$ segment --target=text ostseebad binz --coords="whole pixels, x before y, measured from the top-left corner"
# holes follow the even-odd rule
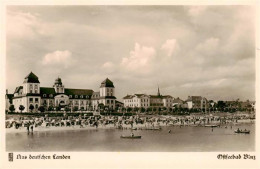
[[[225,160],[234,159],[248,159],[255,160],[256,159],[255,155],[246,154],[240,155],[242,154],[234,155],[236,154],[231,155],[225,154],[220,154],[216,157],[219,159]]]

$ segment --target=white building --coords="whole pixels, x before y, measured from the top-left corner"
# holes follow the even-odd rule
[[[123,98],[124,107],[141,107],[148,108],[150,105],[150,97],[148,95],[144,94],[136,94],[132,95],[128,95]]]
[[[140,94],[128,95],[123,98],[124,102],[124,107],[141,107],[145,108],[152,107],[172,107],[173,97],[169,95],[162,96],[160,93],[159,89],[158,87],[158,91],[157,95],[152,95]]]
[[[30,74],[25,77],[24,81],[22,86],[18,86],[15,90],[13,97],[10,98],[10,94],[6,95],[7,100],[12,100],[16,112],[20,111],[19,108],[21,104],[25,107],[24,112],[30,112],[30,106],[33,107],[33,111],[37,113],[39,106],[43,106],[47,109],[50,107],[59,107],[63,108],[67,107],[73,110],[76,106],[78,110],[93,110],[97,109],[99,104],[102,104],[112,109],[116,108],[115,107],[115,103],[116,99],[115,94],[115,88],[112,81],[107,78],[102,82],[98,93],[90,89],[76,89],[66,88],[62,83],[61,78],[57,78],[54,83],[53,87],[40,87],[40,82],[38,78],[35,74],[31,72]],[[6,107],[7,110],[10,107]]]

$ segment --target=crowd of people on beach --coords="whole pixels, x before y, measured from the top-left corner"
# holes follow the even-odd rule
[[[132,129],[157,128],[161,126],[177,125],[181,127],[182,126],[203,126],[211,124],[224,125],[231,124],[235,124],[242,120],[246,120],[252,122],[251,117],[246,115],[235,115],[220,117],[222,116],[204,115],[178,116],[137,116],[139,115],[131,116],[90,116],[80,115],[76,117],[71,116],[61,117],[33,117],[29,116],[27,117],[21,116],[17,119],[11,118],[6,120],[6,128],[10,128],[17,129],[26,128],[28,133],[33,132],[34,128],[43,128],[74,127],[83,128],[90,127],[97,128],[101,127],[103,128],[107,127],[119,129]]]

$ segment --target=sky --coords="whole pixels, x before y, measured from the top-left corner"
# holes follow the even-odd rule
[[[66,88],[91,89],[98,92],[101,82],[106,78],[112,80],[115,86],[116,96],[121,102],[124,95],[141,93],[150,94],[156,94],[158,85],[162,95],[169,95],[186,100],[188,96],[203,96],[209,99],[218,100],[255,100],[255,12],[253,6],[8,6],[6,12],[6,85],[9,93],[13,93],[16,86],[22,85],[25,76],[32,72],[39,77],[41,87],[52,87],[57,76],[61,78]]]

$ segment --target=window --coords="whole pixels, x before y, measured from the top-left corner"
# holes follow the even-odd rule
[[[108,99],[107,102],[108,105],[110,103]]]
[[[81,95],[80,98],[83,98],[83,95]]]
[[[30,94],[31,93],[34,91],[30,90]]]
[[[89,96],[86,96],[86,98],[89,98]]]
[[[29,102],[33,102],[33,98],[29,98]]]
[[[38,109],[38,104],[37,105],[36,103],[35,108]]]
[[[43,94],[43,97],[46,97],[46,94]]]
[[[50,93],[49,97],[53,97],[52,93],[51,95]]]
[[[75,95],[75,98],[78,98],[78,95]]]
[[[35,98],[35,102],[38,102],[40,100],[37,98]]]
[[[111,104],[113,104],[113,100],[111,100]]]
[[[69,95],[69,98],[72,98],[72,95]]]

